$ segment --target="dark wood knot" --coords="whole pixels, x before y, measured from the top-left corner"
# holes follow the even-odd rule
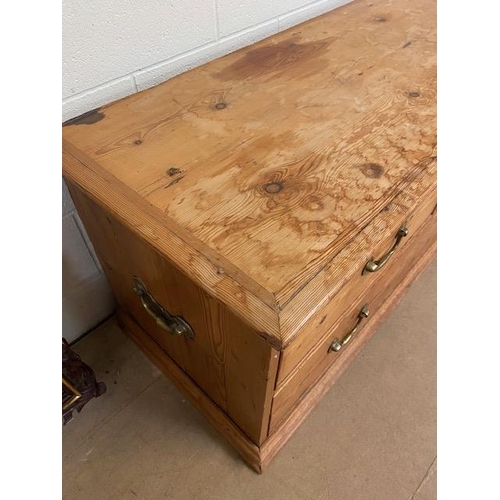
[[[274,182],[272,183],[266,184],[264,187],[265,191],[271,194],[275,194],[280,192],[283,188],[283,187],[282,183],[278,182]]]
[[[381,177],[383,173],[383,169],[381,165],[374,163],[367,163],[360,166],[361,172],[367,177],[375,179],[375,178],[379,178]]]

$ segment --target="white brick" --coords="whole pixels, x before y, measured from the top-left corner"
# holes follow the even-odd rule
[[[62,12],[63,26],[63,94],[65,98],[131,73],[137,70],[167,59],[209,42],[215,39],[215,5],[213,0],[151,0],[139,2],[132,2],[125,0],[64,0]]]
[[[304,7],[287,14],[279,17],[279,31],[283,31],[296,25],[346,4],[351,2],[353,0],[322,0],[307,5]]]
[[[251,1],[247,0],[243,1],[237,0],[218,0],[218,23],[220,36],[226,36],[251,26],[270,20],[279,16],[283,16],[284,26],[290,27],[334,8],[351,0],[321,0],[316,2],[309,0],[259,0]]]
[[[276,15],[280,15],[285,14],[309,5],[316,2],[313,0],[273,0],[275,4]]]
[[[135,74],[136,84],[139,91],[159,84],[179,74],[217,58],[237,50],[274,34],[278,32],[278,21],[276,19],[266,23],[250,28],[230,36],[222,38],[218,41],[159,64]]]
[[[70,214],[63,218],[62,223],[62,288],[63,298],[82,283],[100,273],[90,253],[73,216]]]
[[[63,116],[62,120],[65,121],[72,118],[136,92],[135,83],[132,76],[127,77],[111,82],[63,101]]]
[[[79,216],[78,212],[75,211],[73,215],[79,229],[87,247],[94,261],[94,262],[100,273],[103,273],[103,270],[92,243]]]
[[[219,36],[224,37],[249,27],[268,21],[277,16],[277,12],[275,0],[255,0],[251,1],[247,0],[217,0],[218,4],[218,16]]]
[[[115,306],[115,301],[111,291],[104,275],[97,275],[84,283],[63,299],[62,306],[62,336],[69,342],[75,341],[78,337],[92,329],[105,318],[113,313]]]

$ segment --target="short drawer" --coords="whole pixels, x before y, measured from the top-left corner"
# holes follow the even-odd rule
[[[270,428],[270,432],[274,431],[282,420],[290,413],[303,396],[314,384],[321,375],[347,352],[350,346],[364,341],[364,327],[369,324],[371,318],[384,304],[405,277],[420,258],[434,244],[436,237],[436,215],[430,215],[417,233],[411,237],[404,249],[394,257],[390,272],[378,276],[364,292],[350,302],[349,306],[345,312],[326,333],[318,343],[277,388],[274,396]],[[337,352],[333,347],[337,348],[351,331],[353,335]]]
[[[402,253],[419,229],[434,211],[436,206],[436,192],[434,189],[406,220],[406,226],[408,230],[408,236],[402,238],[394,254],[384,267],[376,272],[362,272],[368,260],[364,257],[358,259],[358,268],[350,280],[345,283],[340,290],[332,299],[319,309],[303,328],[299,336],[283,351],[277,378],[277,386],[279,386],[308,353],[315,348],[320,340],[336,323],[341,316],[345,315],[357,297],[366,292],[372,284],[381,278],[385,280],[390,273],[396,268],[395,261],[398,255]],[[400,227],[396,224],[390,236],[382,240],[373,251],[373,256],[378,258],[386,253],[395,242],[395,238]]]

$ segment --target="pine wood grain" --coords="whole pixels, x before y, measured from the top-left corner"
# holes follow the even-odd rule
[[[427,176],[418,183],[408,188],[382,210],[372,222],[368,225],[328,263],[296,295],[292,296],[279,314],[281,347],[285,348],[298,336],[311,317],[335,296],[345,286],[350,286],[355,282],[355,278],[366,262],[387,246],[403,223],[410,218],[414,208],[425,202],[430,197],[435,197],[436,181],[435,174],[435,161]]]
[[[126,226],[138,237],[145,240],[179,269],[187,274],[193,281],[234,310],[256,328],[263,335],[269,335],[269,342],[280,345],[279,322],[278,312],[267,304],[265,295],[255,291],[251,282],[247,282],[237,270],[232,276],[231,266],[221,262],[218,258],[192,247],[189,237],[176,227],[171,227],[157,218],[154,210],[140,209],[146,203],[140,198],[135,198],[122,186],[113,180],[105,170],[96,163],[87,158],[77,158],[70,153],[74,148],[63,140],[64,149],[62,158],[63,170],[68,185],[75,185],[90,199],[102,206],[119,221]]]
[[[134,236],[127,227],[120,223],[70,183],[69,188],[78,211],[92,240],[96,243],[96,251],[118,302],[155,341],[199,386],[221,409],[225,411],[256,444],[260,444],[266,437],[273,389],[278,365],[278,351],[273,348],[238,317],[196,285],[167,261],[144,241]],[[132,276],[140,277],[156,300],[173,315],[180,316],[191,326],[196,336],[194,341],[172,335],[160,328],[144,309],[138,297],[133,290]]]
[[[405,282],[407,275],[412,275],[412,270],[422,255],[426,254],[427,249],[434,247],[436,242],[436,219],[434,215],[430,215],[423,226],[394,258],[393,267],[382,274],[382,270],[375,280],[352,301],[341,315],[336,317],[335,322],[322,338],[317,335],[314,347],[277,387],[273,400],[270,429],[272,433],[284,418],[298,403],[305,392],[310,388],[326,369],[334,364],[342,361],[344,357],[350,358],[350,350],[356,350],[356,344],[365,342],[364,337],[371,332],[369,327],[372,322],[377,322],[378,311],[403,281]],[[370,314],[368,318],[364,319],[359,331],[350,343],[338,352],[329,352],[329,347],[335,338],[342,338],[355,324],[360,310],[366,303],[369,308]],[[287,355],[286,349],[283,356]]]
[[[358,342],[352,346],[347,356],[327,370],[302,398],[293,412],[281,423],[261,446],[257,446],[249,440],[233,422],[211,400],[161,349],[130,317],[124,310],[119,309],[118,316],[121,325],[129,335],[148,356],[190,400],[207,419],[231,444],[240,454],[245,461],[258,473],[262,473],[275,456],[286,444],[293,434],[330,388],[346,369],[352,360],[375,332],[378,326],[385,318],[402,297],[410,285],[421,273],[436,253],[436,245],[434,242],[413,266],[411,270],[386,301],[378,310],[371,322],[364,330],[363,342]]]
[[[185,394],[194,405],[205,417],[215,429],[217,429],[238,452],[247,463],[257,472],[261,473],[259,447],[253,443],[203,391],[181,370],[141,328],[123,309],[119,309],[117,315],[120,325],[129,336],[149,358],[174,384],[180,390]]]
[[[408,236],[403,238],[395,254],[383,269],[377,272],[362,274],[364,266],[370,257],[383,255],[390,248],[394,241],[394,236],[400,226],[394,226],[393,234],[376,247],[371,249],[371,255],[364,260],[358,257],[362,252],[357,251],[355,260],[346,256],[343,262],[340,258],[335,260],[337,272],[347,268],[345,278],[347,282],[333,297],[330,301],[319,308],[316,312],[298,332],[295,338],[282,353],[277,380],[277,386],[281,383],[310,350],[317,346],[318,342],[324,335],[352,305],[360,295],[367,292],[376,280],[378,287],[383,287],[386,280],[390,280],[394,275],[400,276],[403,271],[400,267],[402,261],[398,254],[403,253],[406,246],[412,246],[413,237],[430,216],[436,203],[436,189],[427,194],[427,196],[407,218],[405,222],[409,232]],[[409,251],[418,258],[418,251],[410,247]],[[323,304],[324,299],[318,301]]]
[[[297,429],[326,393],[344,372],[357,354],[376,331],[378,326],[387,316],[404,295],[409,287],[436,255],[436,242],[434,242],[414,265],[410,272],[381,307],[377,311],[372,320],[365,328],[360,342],[353,344],[348,352],[328,369],[301,399],[294,410],[289,415],[274,431],[259,449],[261,472],[266,468],[274,457],[285,445]]]
[[[168,258],[183,270],[191,263],[197,284],[244,314],[283,348],[312,313],[308,284],[329,281],[331,289],[339,286],[328,273],[334,260],[390,203],[419,186],[429,187],[435,177],[435,77],[435,0],[358,1],[179,76],[159,86],[118,101],[63,128],[66,177],[79,183],[95,200],[114,200],[113,208],[123,220],[136,221],[135,229],[143,232],[142,219],[154,220],[155,235]],[[387,237],[394,228],[377,224],[377,243]],[[406,210],[412,211],[419,199],[408,197]],[[130,204],[115,202],[120,196],[127,198]],[[322,296],[331,295],[331,290],[321,289]]]
[[[260,472],[355,355],[434,253],[436,206],[436,0],[357,0],[351,4],[134,95],[70,121],[63,127],[63,171],[73,198],[119,303],[121,320],[141,348],[169,375],[254,469]],[[132,277],[138,275],[158,302],[172,314],[183,317],[195,331],[195,341],[168,334],[152,320],[133,291]],[[329,343],[350,328],[365,301],[371,303],[371,317],[350,345],[339,353],[326,354]],[[405,220],[410,231],[386,267],[376,274],[360,275],[367,260],[385,253]]]

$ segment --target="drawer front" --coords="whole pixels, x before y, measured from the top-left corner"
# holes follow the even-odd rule
[[[362,272],[367,262],[365,258],[359,260],[359,268],[352,278],[344,284],[338,293],[310,319],[303,328],[301,334],[283,351],[277,378],[277,386],[279,386],[304,357],[315,347],[320,340],[333,326],[337,321],[349,308],[357,297],[364,292],[376,281],[380,278],[385,279],[387,275],[393,272],[395,259],[403,250],[421,226],[434,211],[436,206],[436,192],[434,189],[406,220],[406,226],[409,234],[401,239],[394,254],[382,268],[375,272]],[[394,245],[399,227],[396,225],[390,237],[383,239],[377,247],[373,249],[373,255],[378,259],[385,254]]]
[[[111,286],[119,304],[134,320],[189,377],[257,444],[261,443],[267,434],[271,402],[278,361],[278,352],[256,334],[252,329],[220,302],[195,285],[191,280],[125,226],[78,190],[70,185],[73,198],[98,255]],[[169,315],[175,317],[172,325]]]
[[[417,233],[411,237],[404,249],[399,254],[394,256],[392,270],[378,276],[365,291],[352,301],[346,311],[318,343],[277,388],[273,401],[270,432],[274,431],[279,424],[293,409],[302,397],[321,375],[347,352],[351,346],[363,341],[363,327],[369,323],[370,319],[391,295],[400,283],[427,250],[432,247],[436,239],[436,216],[432,214]],[[350,332],[354,333],[350,339],[346,339]],[[365,312],[369,310],[368,317],[361,312]],[[341,345],[343,340],[347,340],[346,345]]]

